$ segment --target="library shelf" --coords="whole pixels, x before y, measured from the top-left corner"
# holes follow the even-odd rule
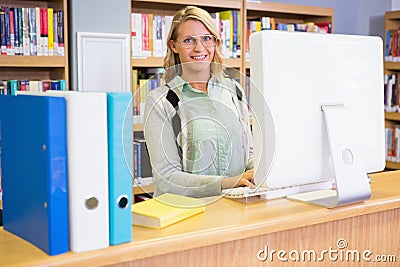
[[[15,55],[0,55],[0,81],[5,81],[14,79],[23,80],[58,80],[62,79],[66,81],[66,88],[69,89],[68,45],[68,14],[67,10],[68,4],[68,0],[37,0],[33,1],[19,0],[0,0],[1,6],[24,8],[33,8],[37,7],[42,8],[51,8],[54,10],[63,10],[63,22],[64,56],[37,56],[33,55],[29,56]]]
[[[399,77],[400,66],[400,62],[390,61],[386,58],[386,53],[390,53],[390,51],[385,51],[388,47],[390,40],[387,40],[386,33],[389,31],[393,30],[397,31],[400,27],[400,10],[398,11],[387,11],[385,14],[384,32],[385,34],[383,49],[384,49],[383,54],[385,56],[384,61],[384,74],[387,75],[395,74]],[[400,113],[396,112],[385,112],[385,127],[391,127],[400,123]],[[386,161],[386,169],[400,169],[400,162]]]

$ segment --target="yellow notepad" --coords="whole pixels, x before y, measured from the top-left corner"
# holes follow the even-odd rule
[[[192,216],[205,211],[205,200],[167,193],[149,200],[137,203],[132,205],[132,224],[151,228],[160,229],[167,226]]]

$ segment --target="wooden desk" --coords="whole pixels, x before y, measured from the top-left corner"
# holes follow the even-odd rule
[[[268,245],[268,250],[284,250],[289,261],[285,266],[296,266],[289,258],[289,251],[293,259],[296,251],[301,254],[305,250],[314,250],[319,258],[323,250],[352,251],[358,250],[362,254],[365,249],[371,251],[373,255],[366,255],[373,259],[377,255],[395,255],[397,263],[387,263],[383,266],[399,266],[400,262],[400,171],[372,175],[372,197],[368,201],[339,208],[329,209],[293,202],[283,199],[244,204],[223,198],[208,205],[205,212],[161,230],[155,230],[138,227],[133,227],[133,242],[100,250],[82,253],[67,253],[57,256],[49,256],[30,244],[0,228],[0,266],[106,266],[268,266],[281,265],[275,252],[273,262],[258,260],[257,253]],[[338,260],[330,260],[328,254],[324,254],[324,259],[320,266],[364,266],[364,262],[349,262]],[[343,249],[339,249],[337,241],[344,238],[348,245]],[[315,265],[312,261],[302,261],[296,265],[306,266]],[[377,266],[372,263],[367,266]]]

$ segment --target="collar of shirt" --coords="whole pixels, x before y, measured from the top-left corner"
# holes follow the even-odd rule
[[[184,80],[181,76],[177,75],[169,82],[170,87],[182,94],[188,91],[189,91],[202,94],[207,94],[202,91],[191,87],[189,83]],[[219,84],[219,80],[214,77],[211,77],[208,82],[207,88],[209,94],[212,93],[215,86]]]

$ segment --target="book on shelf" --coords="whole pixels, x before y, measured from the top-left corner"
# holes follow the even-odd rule
[[[29,56],[30,54],[30,47],[29,28],[29,8],[22,8],[22,33],[23,51],[23,55],[25,56]]]
[[[1,82],[0,85],[0,95],[6,95],[8,91],[7,84],[7,82]],[[0,172],[1,170],[1,164],[0,166]],[[1,141],[0,143],[1,145]],[[0,158],[1,160],[1,156]]]
[[[167,40],[170,29],[172,24],[173,18],[173,16],[163,16],[162,19],[162,36],[163,50],[162,52],[163,56],[166,55],[167,49],[167,44],[166,40]]]
[[[20,91],[30,91],[29,82],[28,80],[20,80]]]
[[[132,45],[131,43],[132,49],[132,57],[141,57],[142,46],[141,21],[141,14],[137,13],[131,13],[131,39]]]
[[[48,39],[48,55],[50,56],[54,56],[54,36],[53,17],[53,8],[47,8],[47,21]]]
[[[136,132],[134,138],[134,177],[135,183],[139,185],[143,183],[142,182],[143,178],[151,177],[153,176],[151,163],[150,160],[146,144],[146,142],[143,136],[142,132]]]
[[[42,8],[40,9],[41,21],[41,41],[43,46],[42,51],[43,49],[43,54],[44,56],[48,56],[49,55],[48,50],[48,12],[47,8]]]
[[[155,14],[147,13],[137,13],[133,12],[131,15],[131,31],[132,53],[132,57],[136,58],[157,57],[161,57],[165,56],[167,48],[166,45],[166,41],[172,22],[172,16],[163,16]]]
[[[64,55],[64,40],[63,36],[64,26],[64,21],[63,10],[56,10],[52,8],[28,7],[18,7],[0,6],[0,49],[1,55],[23,55],[27,56]],[[47,53],[45,50],[47,46]]]
[[[28,8],[29,34],[29,45],[30,55],[37,55],[37,49],[36,22],[36,12],[35,8]]]
[[[400,62],[400,48],[399,44],[400,30],[398,29],[390,29],[386,31],[385,40],[385,61],[388,62]]]
[[[316,22],[314,23],[316,27],[318,27],[315,31],[319,33],[332,33],[332,23],[329,21],[325,21],[321,22]]]
[[[14,8],[9,8],[9,17],[10,23],[9,21],[10,39],[10,49],[11,50],[7,51],[7,55],[15,55],[15,36],[14,19]]]
[[[205,200],[167,193],[157,197],[141,202],[132,205],[132,224],[156,229],[160,229],[183,220],[205,211]]]
[[[143,123],[143,118],[144,113],[146,98],[150,91],[155,89],[164,83],[163,79],[162,79],[160,74],[163,70],[160,68],[148,68],[145,70],[140,70],[136,69],[132,70],[132,93],[133,97],[132,101],[133,111],[133,116],[134,123]]]
[[[5,7],[5,26],[6,44],[6,55],[11,55],[12,51],[11,50],[11,33],[10,16],[10,9],[9,7]]]
[[[5,7],[0,7],[0,41],[1,55],[6,55],[6,31],[5,14]]]
[[[226,19],[221,19],[221,33],[220,31],[222,49],[222,53],[224,57],[229,58],[231,57],[231,33],[230,35],[231,29],[231,21]]]
[[[224,57],[229,58],[236,58],[240,57],[240,40],[241,36],[240,33],[241,29],[240,16],[241,16],[240,11],[236,10],[224,10],[226,11],[221,11],[216,14],[212,14],[212,18],[213,17],[220,35],[221,36],[222,50]]]
[[[19,7],[15,9],[17,10],[16,14],[17,18],[16,18],[18,21],[18,31],[19,49],[19,55],[23,55],[24,53],[23,33],[23,22],[24,24],[23,16],[23,12],[22,8]]]
[[[240,17],[240,13],[238,10],[234,10],[232,11],[233,19],[233,33],[232,52],[232,57],[235,58],[239,58],[241,54],[241,50],[240,43],[241,35],[240,33],[241,29],[241,25],[240,21],[241,21]]]
[[[162,57],[166,54],[163,53],[163,43],[162,24],[162,16],[158,15],[154,15],[153,18],[153,56],[156,57]]]
[[[14,54],[16,55],[20,55],[20,49],[19,32],[19,21],[18,8],[14,7],[16,8],[12,8],[14,12],[13,11],[14,19]]]
[[[57,56],[58,56],[58,20],[57,11],[55,10],[54,9],[52,21],[53,23],[53,35],[54,51],[54,55]]]
[[[385,130],[385,134],[386,154],[386,159],[387,161],[396,162],[400,162],[400,125],[396,124],[397,125],[393,125],[390,127],[386,127]]]
[[[19,90],[19,81],[17,80],[9,80],[8,82],[7,80],[7,85],[9,92],[9,94],[14,95],[16,94],[17,90]]]
[[[246,53],[245,55],[248,60],[250,58],[249,43],[249,38],[252,33],[257,32],[263,30],[271,30],[294,31],[306,32],[323,33],[332,33],[332,23],[329,21],[319,22],[315,22],[311,21],[302,23],[285,23],[281,21],[278,23],[274,17],[268,17],[264,16],[259,18],[248,20],[245,26],[247,27],[246,32],[246,39],[245,43],[246,45],[245,49]]]
[[[395,73],[391,74],[385,74],[384,79],[384,108],[386,112],[400,112],[399,104],[400,98],[400,85],[399,81],[400,75],[399,73]]]
[[[43,50],[43,46],[41,40],[41,16],[40,9],[39,7],[35,7],[35,20],[36,38],[36,52],[37,56],[42,56],[44,55]]]
[[[150,29],[150,18],[149,14],[142,14],[142,56],[147,57],[151,56],[150,43],[150,38],[151,34]]]
[[[65,52],[64,30],[64,11],[62,10],[58,10],[57,13],[57,30],[58,48],[58,53],[56,53],[60,56],[64,56]]]
[[[66,81],[62,79],[60,80],[14,80],[0,81],[1,88],[0,93],[2,95],[16,95],[20,91],[43,92],[49,90],[57,90],[66,91]]]

